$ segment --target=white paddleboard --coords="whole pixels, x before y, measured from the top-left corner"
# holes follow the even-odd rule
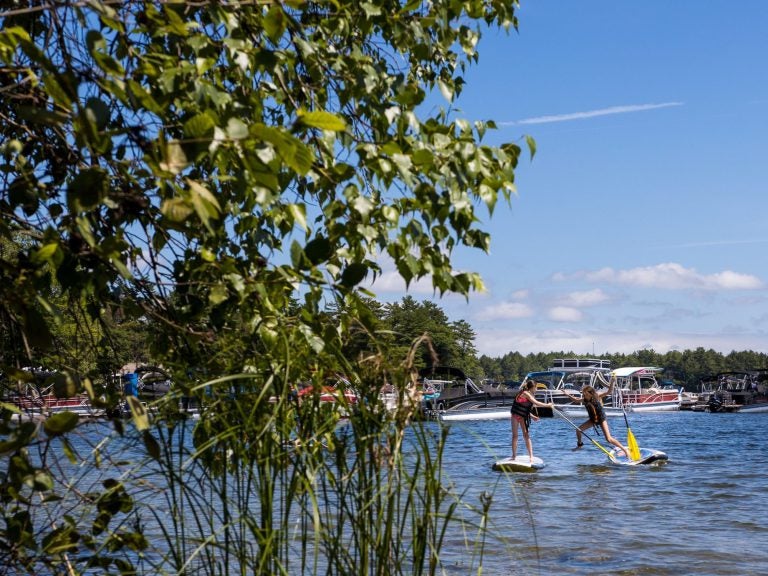
[[[650,464],[655,462],[668,460],[667,454],[661,451],[648,448],[639,448],[640,454],[640,458],[636,460],[629,459],[618,449],[613,449],[611,452],[611,459],[615,464],[633,466],[646,464]]]
[[[534,472],[544,468],[545,465],[542,459],[534,456],[532,462],[528,455],[524,455],[522,456],[518,456],[514,459],[510,457],[499,461],[495,462],[492,469],[496,471],[513,472]]]

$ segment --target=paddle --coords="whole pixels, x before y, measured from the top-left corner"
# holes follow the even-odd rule
[[[641,456],[640,450],[637,442],[635,437],[630,428],[629,425],[625,409],[624,408],[623,399],[620,394],[620,400],[627,430],[627,446],[629,451],[629,455],[632,460],[639,460]]]
[[[601,450],[614,462],[616,461],[615,456],[608,450],[585,432],[581,431],[582,435],[592,442],[593,444]],[[558,415],[566,421],[572,426],[579,431],[579,427],[566,416],[559,410],[555,409],[552,411]]]

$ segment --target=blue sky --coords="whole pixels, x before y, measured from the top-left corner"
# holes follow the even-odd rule
[[[435,300],[452,320],[465,319],[475,328],[479,353],[497,357],[509,352],[571,351],[579,354],[628,353],[649,347],[658,352],[699,348],[768,352],[768,78],[768,0],[721,3],[688,0],[637,2],[618,0],[522,0],[518,33],[487,32],[479,44],[480,62],[465,75],[468,84],[458,101],[459,115],[470,120],[495,120],[500,126],[487,142],[517,141],[524,146],[524,134],[536,138],[537,157],[521,161],[516,175],[518,191],[509,208],[501,206],[483,223],[492,235],[491,253],[457,252],[456,266],[482,273],[488,292],[471,296],[469,302],[454,296],[437,298],[426,284],[413,286],[409,293],[418,300]],[[406,294],[402,286],[385,274],[373,289],[382,300],[398,300]]]

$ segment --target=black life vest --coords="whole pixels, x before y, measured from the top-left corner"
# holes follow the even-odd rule
[[[517,399],[523,394],[521,393],[516,395],[510,411],[512,415],[520,416],[523,420],[526,426],[526,428],[529,427],[531,418],[531,412],[533,407],[533,403],[529,401],[527,402],[521,402]]]
[[[588,401],[584,400],[584,404],[588,414],[589,420],[595,424],[599,424],[603,422],[606,418],[606,416],[602,404],[599,399],[593,399]]]

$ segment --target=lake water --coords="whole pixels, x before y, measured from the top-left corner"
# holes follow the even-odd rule
[[[511,455],[509,421],[452,422],[444,459],[444,484],[463,496],[464,504],[480,508],[481,494],[492,494],[489,529],[482,560],[483,576],[540,575],[729,575],[768,574],[768,516],[765,501],[768,490],[767,414],[718,414],[681,412],[651,414],[629,414],[630,426],[640,446],[664,451],[670,459],[660,465],[628,467],[610,464],[604,453],[586,440],[583,449],[574,452],[575,430],[561,418],[544,419],[531,425],[534,454],[544,459],[546,467],[537,473],[502,473],[492,471],[493,462]],[[443,573],[452,576],[478,574],[479,559],[473,546],[478,530],[461,531],[454,524],[440,552]],[[78,486],[83,492],[99,484],[99,473],[114,475],[121,465],[96,469],[77,466]],[[111,460],[136,461],[144,447],[125,441],[115,443]],[[107,424],[95,424],[76,448],[82,453],[111,430]],[[624,418],[609,418],[610,430],[623,442],[627,439]],[[141,480],[146,487],[157,483],[148,470],[122,471],[129,477]],[[142,495],[162,510],[165,491],[160,489]],[[430,421],[424,424],[436,432],[442,424]],[[461,512],[468,521],[478,519],[472,512]],[[520,437],[517,455],[527,453]],[[606,446],[603,437],[590,432],[591,436]]]
[[[446,475],[459,491],[467,490],[465,500],[478,504],[482,491],[494,491],[490,520],[499,540],[487,543],[482,574],[493,575],[615,574],[620,575],[729,575],[768,574],[768,516],[765,499],[768,494],[768,452],[766,445],[768,414],[717,414],[685,412],[629,414],[629,424],[640,446],[665,451],[670,459],[661,465],[628,467],[609,464],[605,454],[586,439],[583,449],[574,452],[575,430],[560,418],[544,419],[531,425],[534,454],[544,459],[547,467],[536,473],[501,473],[490,470],[494,461],[511,455],[511,435],[509,421],[452,422],[445,464]],[[449,574],[477,574],[476,564],[458,542],[445,547],[441,556]],[[627,430],[623,418],[609,418],[611,432],[624,443]],[[517,455],[528,454],[520,437]],[[608,446],[603,437],[590,433],[599,443]]]

